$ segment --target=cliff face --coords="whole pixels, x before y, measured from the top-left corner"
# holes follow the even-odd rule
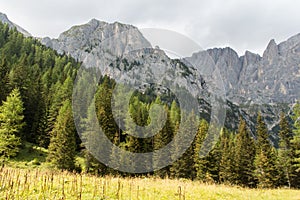
[[[7,15],[0,12],[0,21],[5,24],[9,24],[7,25],[11,28],[15,28],[24,35],[28,37],[32,35],[31,34],[21,27],[16,24],[12,22],[8,19]]]
[[[228,99],[239,104],[244,104],[248,105],[255,104],[284,103],[293,103],[299,98],[300,70],[300,35],[297,35],[278,45],[272,40],[270,41],[262,57],[256,54],[246,51],[245,55],[238,57],[236,53],[230,48],[220,49],[214,49],[208,50],[209,54],[211,55],[219,69],[224,81]]]

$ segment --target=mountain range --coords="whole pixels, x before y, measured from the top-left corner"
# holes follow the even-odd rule
[[[203,91],[211,92],[208,88],[203,88],[203,82],[211,83],[210,77],[204,75],[199,77],[199,69],[188,64],[194,63],[205,62],[211,59],[214,63],[214,67],[218,69],[223,80],[225,90],[227,115],[225,123],[227,127],[234,129],[237,125],[239,116],[245,118],[252,131],[254,130],[256,115],[260,110],[268,125],[268,128],[274,132],[271,135],[273,140],[276,141],[280,112],[291,113],[292,107],[299,97],[300,77],[300,33],[277,45],[272,38],[262,56],[248,51],[243,56],[239,56],[234,50],[229,47],[225,48],[217,48],[199,51],[194,53],[189,57],[181,59],[172,59],[162,50],[158,48],[153,48],[150,43],[137,28],[131,25],[122,24],[118,22],[109,23],[93,19],[87,23],[71,27],[70,29],[60,34],[59,38],[53,39],[47,37],[40,39],[41,43],[55,50],[61,54],[68,54],[88,67],[99,66],[102,73],[108,75],[113,78],[124,79],[137,79],[146,81],[148,76],[158,77],[164,72],[166,80],[171,80],[176,84],[186,87],[193,94]],[[27,31],[10,21],[5,14],[0,14],[0,19],[3,23],[7,23],[11,27],[15,27],[27,37],[31,36]],[[209,110],[209,102],[203,97],[205,110]],[[153,64],[160,67],[152,68]],[[215,88],[211,86],[211,91]]]

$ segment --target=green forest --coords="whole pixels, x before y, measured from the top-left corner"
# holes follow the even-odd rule
[[[85,172],[101,176],[112,175],[128,177],[146,175],[124,173],[111,169],[98,161],[86,150],[85,145],[77,135],[72,112],[72,100],[73,84],[81,64],[67,55],[60,55],[53,50],[44,46],[36,39],[25,37],[16,30],[11,29],[5,24],[0,24],[0,162],[5,164],[19,155],[28,142],[48,150],[46,161],[51,168],[79,172]],[[224,128],[220,133],[220,138],[212,151],[204,158],[198,157],[201,146],[208,132],[209,124],[205,119],[189,122],[199,128],[192,144],[186,151],[183,156],[171,165],[164,168],[147,174],[151,176],[198,180],[209,183],[216,183],[255,188],[276,188],[281,187],[300,188],[300,103],[294,105],[293,116],[286,116],[286,113],[281,113],[278,148],[274,148],[269,138],[267,126],[262,115],[258,113],[255,133],[255,137],[252,136],[246,123],[241,117],[237,131]],[[101,79],[94,97],[97,117],[101,126],[109,140],[120,148],[130,152],[141,153],[150,152],[162,148],[172,140],[178,129],[181,115],[180,107],[174,98],[162,95],[156,95],[149,91],[142,94],[137,92],[130,98],[129,113],[122,113],[126,118],[131,118],[140,126],[147,126],[150,121],[150,109],[153,104],[161,104],[167,114],[166,124],[155,136],[143,139],[134,137],[129,134],[131,130],[130,124],[125,119],[124,124],[128,127],[127,132],[120,129],[114,120],[111,107],[111,99],[115,85],[115,81],[104,75]],[[80,164],[75,160],[79,156],[85,161]],[[92,137],[88,131],[83,137],[87,138]],[[184,127],[188,135],[191,127]],[[178,143],[175,148],[180,149],[182,144]],[[111,151],[112,158],[118,157]],[[194,112],[189,114],[192,120]],[[126,158],[118,158],[128,162]]]

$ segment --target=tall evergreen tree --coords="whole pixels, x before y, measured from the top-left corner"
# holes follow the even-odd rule
[[[59,113],[53,129],[51,133],[51,136],[47,161],[52,164],[57,168],[62,169],[73,170],[75,167],[76,142],[75,137],[75,127],[72,115],[71,101],[67,100],[62,103],[63,104],[59,111]]]
[[[172,164],[170,171],[172,176],[178,178],[195,178],[196,174],[194,160],[194,147],[193,142],[186,150],[180,158]],[[175,145],[174,149],[179,152],[182,152],[187,142],[187,138],[188,140],[191,135],[196,134],[192,132],[196,129],[196,131],[199,123],[197,120],[194,112],[192,112],[186,116],[187,118],[184,124],[182,124],[180,128],[176,134],[180,134],[176,141],[175,139],[174,141],[174,145]]]
[[[194,153],[193,157],[194,161],[194,165],[196,174],[196,179],[203,180],[205,179],[205,175],[207,171],[205,167],[207,160],[199,157],[199,153],[203,142],[208,133],[209,125],[207,121],[203,119],[200,122],[198,130],[193,147],[194,147]]]
[[[170,113],[170,117],[171,125],[173,129],[175,128],[176,124],[180,123],[180,110],[176,102],[177,101],[173,101],[171,104]]]
[[[110,150],[104,149],[105,147],[102,145],[98,145],[102,143],[101,142],[99,137],[99,133],[94,130],[98,130],[98,121],[95,121],[97,118],[95,111],[95,110],[91,109],[93,108],[93,104],[91,104],[88,109],[87,112],[87,116],[88,117],[83,120],[84,127],[82,127],[84,130],[82,137],[82,141],[85,148],[84,152],[85,160],[85,171],[91,173],[99,175],[103,175],[107,174],[108,170],[108,168],[103,164],[96,159],[92,154],[103,153],[109,152],[110,155]]]
[[[281,112],[280,123],[279,140],[278,161],[280,172],[282,173],[281,178],[281,180],[282,184],[286,185],[291,188],[291,179],[293,167],[292,166],[292,160],[293,154],[292,156],[291,140],[293,136],[292,137],[292,132],[290,128],[290,126],[286,117],[283,112],[282,114]]]
[[[260,113],[259,112],[257,119],[257,125],[256,129],[257,139],[256,145],[255,170],[255,174],[258,181],[258,186],[261,187],[265,188],[269,188],[277,186],[278,182],[279,174],[277,169],[276,160],[276,153],[269,140],[267,127]]]
[[[293,129],[294,136],[292,142],[295,149],[295,155],[296,153],[294,160],[294,165],[297,169],[295,170],[300,171],[300,104],[298,101],[297,103],[294,107],[293,111],[294,115],[293,117],[294,123],[294,131]]]
[[[0,155],[6,158],[12,157],[16,155],[19,151],[19,147],[21,143],[22,130],[24,126],[24,122],[23,121],[24,117],[23,113],[24,109],[19,90],[15,88],[9,95],[6,100],[0,108]]]
[[[200,124],[200,127],[198,131],[194,146],[195,152],[194,161],[195,159],[195,164],[196,178],[203,181],[210,182],[217,182],[220,180],[219,175],[219,171],[221,156],[221,151],[220,140],[217,141],[212,150],[211,149],[205,157],[199,157],[200,155],[200,150],[204,148],[202,147],[207,148],[206,144],[203,142],[209,137],[208,132],[209,134],[209,128],[215,128],[213,127],[209,127],[209,126],[208,122],[203,119]],[[206,142],[210,142],[212,141],[208,141]],[[220,133],[217,134],[221,134],[221,131]]]
[[[158,150],[166,146],[170,141],[173,137],[173,131],[171,126],[170,117],[170,113],[167,106],[164,106],[164,109],[167,114],[167,118],[165,123],[163,127],[158,133],[153,136],[153,150]],[[173,152],[165,152],[165,153],[157,155],[159,154],[154,154],[153,159],[153,165],[155,169],[157,165],[157,163],[162,163],[163,161],[167,159],[171,159],[171,153]],[[168,166],[155,172],[155,175],[157,175],[161,177],[169,176],[170,174],[170,166]],[[161,116],[156,116],[155,115],[156,119],[154,119],[154,116],[152,116],[151,120],[156,120],[155,124],[158,124]]]
[[[129,111],[126,118],[125,122],[126,130],[126,142],[127,150],[131,152],[138,153],[143,153],[150,152],[151,150],[151,140],[148,140],[148,138],[142,138],[134,136],[134,134],[138,134],[136,133],[142,134],[141,130],[143,130],[139,127],[141,127],[145,128],[148,124],[148,116],[149,116],[148,112],[148,108],[146,104],[140,101],[138,97],[134,96],[129,106]],[[135,160],[130,162],[133,164],[131,166],[131,170],[136,170],[139,168],[147,168],[148,165],[152,165],[152,163],[148,163],[144,160]]]
[[[255,169],[254,162],[256,150],[255,152],[255,144],[253,139],[250,135],[249,129],[247,127],[245,120],[241,119],[240,118],[240,123],[238,128],[238,132],[236,137],[235,152],[235,162],[236,180],[236,184],[250,187],[254,187],[255,185],[254,171]]]
[[[0,64],[0,86],[1,84],[0,91],[0,106],[3,100],[4,101],[7,95],[8,95],[9,85],[9,67],[5,56],[0,56],[1,57]]]
[[[235,165],[236,165],[235,161],[235,157],[234,152],[235,154],[234,138],[235,140],[234,134],[229,132],[225,127],[223,131],[221,139],[221,148],[222,150],[221,155],[219,177],[220,175],[220,182],[223,183],[233,184],[235,183],[237,178],[236,175],[236,170]]]
[[[299,188],[300,186],[300,142],[300,104],[298,101],[293,108],[293,113],[292,118],[294,123],[293,126],[293,136],[291,140],[292,156],[292,167],[293,171],[292,178],[292,186],[295,187]]]

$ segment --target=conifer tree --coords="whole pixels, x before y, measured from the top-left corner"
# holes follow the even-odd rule
[[[234,139],[234,135],[224,128],[223,131],[221,139],[221,148],[222,150],[221,155],[220,166],[220,170],[219,174],[221,183],[226,183],[231,184],[235,183],[237,178],[236,179],[235,157],[234,153],[235,153]]]
[[[198,130],[193,147],[194,147],[194,153],[193,157],[194,161],[194,165],[196,174],[196,178],[200,180],[204,180],[205,178],[206,171],[205,166],[207,162],[207,160],[199,157],[199,153],[203,142],[207,134],[209,127],[209,125],[206,120],[202,119],[200,122]]]
[[[171,125],[173,129],[175,128],[176,124],[180,123],[180,110],[176,102],[177,101],[173,101],[171,105],[170,112],[170,117]]]
[[[215,145],[214,145],[212,150],[208,151],[208,154],[204,157],[198,157],[201,155],[199,154],[201,149],[203,150],[203,147],[206,147],[207,144],[203,143],[208,136],[209,127],[210,128],[208,123],[204,120],[202,120],[201,124],[200,122],[200,127],[198,131],[198,134],[195,141],[196,143],[194,146],[195,152],[194,150],[195,156],[194,155],[195,164],[196,178],[207,182],[215,182],[219,181],[219,171],[221,156],[221,150],[220,141],[219,139]]]
[[[293,110],[294,114],[293,118],[294,122],[294,131],[293,129],[294,136],[292,142],[295,149],[295,157],[294,162],[295,162],[294,166],[298,169],[295,170],[300,171],[300,106],[299,101],[295,106]]]
[[[102,143],[101,142],[99,138],[99,133],[97,132],[99,123],[98,124],[96,113],[94,109],[93,109],[94,104],[92,103],[88,108],[87,112],[87,116],[82,121],[84,125],[83,125],[82,129],[84,130],[82,134],[82,141],[85,148],[84,150],[85,164],[85,171],[94,174],[101,175],[105,175],[107,172],[107,167],[96,159],[92,153],[94,154],[101,153],[105,153],[105,149],[104,149],[103,145],[98,145]],[[94,100],[91,101],[94,102]]]
[[[293,121],[293,136],[291,140],[292,156],[292,169],[293,173],[291,175],[292,180],[291,180],[293,188],[294,187],[295,187],[299,188],[300,186],[300,144],[300,104],[298,101],[293,108],[293,113],[292,117]]]
[[[72,115],[71,101],[67,100],[62,103],[63,104],[59,111],[59,113],[53,129],[51,133],[51,136],[47,161],[52,164],[59,169],[73,170],[75,167],[76,141],[75,138],[75,127]]]
[[[292,169],[293,169],[292,164],[292,157],[293,157],[292,153],[291,142],[292,136],[292,132],[290,128],[290,126],[286,117],[283,112],[282,114],[281,112],[280,123],[279,140],[278,161],[280,171],[282,174],[281,178],[282,184],[287,185],[290,189],[291,185],[291,181]]]
[[[9,77],[8,79],[9,72],[9,68],[7,62],[6,57],[2,56],[0,56],[1,57],[0,64],[0,96],[0,106],[2,103],[2,101],[4,101],[8,94],[9,84]]]
[[[19,90],[15,88],[9,95],[6,100],[0,108],[0,156],[5,158],[9,158],[17,155],[19,151],[19,147],[21,143],[22,130],[25,125],[23,121],[24,117],[23,113],[24,109]]]
[[[261,114],[259,112],[257,119],[257,125],[256,129],[257,135],[256,149],[255,166],[255,175],[258,181],[258,186],[264,188],[270,188],[275,187],[278,183],[279,174],[278,171],[276,163],[276,153],[269,140],[268,134],[268,130],[266,125],[262,118]]]
[[[235,159],[236,184],[251,187],[255,186],[254,170],[255,170],[254,162],[256,150],[255,152],[255,144],[253,139],[250,135],[249,129],[247,127],[245,120],[241,119],[240,118],[240,123],[238,128],[238,132],[236,137],[235,152],[234,161]]]
[[[196,174],[194,160],[194,147],[193,142],[186,150],[180,158],[172,164],[170,171],[172,176],[178,178],[195,178]],[[193,111],[185,117],[187,117],[187,118],[185,122],[181,127],[176,134],[180,134],[174,142],[175,147],[173,148],[176,150],[180,152],[182,152],[187,142],[187,141],[191,135],[196,134],[192,132],[198,127],[199,122],[197,120],[195,115]]]
[[[165,123],[163,127],[158,133],[153,136],[153,150],[159,150],[164,147],[169,143],[173,136],[173,131],[171,126],[170,117],[170,113],[167,106],[164,106],[164,109],[167,114],[167,118]],[[173,152],[166,152],[164,153],[158,154],[154,154],[153,159],[153,165],[155,169],[157,165],[157,163],[161,163],[165,160],[167,159],[171,159],[171,153]],[[169,176],[170,174],[170,166],[168,166],[155,172],[155,175],[162,177]],[[158,120],[162,120],[160,116],[156,116],[156,120],[155,124],[159,124]],[[155,120],[153,115],[151,120]]]
[[[152,150],[151,145],[151,139],[147,138],[143,138],[135,136],[135,134],[140,133],[138,134],[143,134],[142,130],[148,125],[148,115],[149,117],[148,109],[149,109],[147,105],[141,101],[139,99],[137,96],[134,96],[129,106],[129,111],[127,114],[125,122],[126,130],[126,142],[127,150],[131,152],[138,153],[144,153],[149,152]],[[135,170],[139,168],[147,168],[147,166],[152,165],[152,163],[148,163],[144,160],[134,160],[133,162],[132,160],[131,170]]]

